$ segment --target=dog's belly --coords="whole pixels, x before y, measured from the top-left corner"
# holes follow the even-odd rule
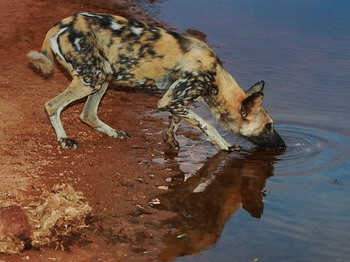
[[[137,88],[156,89],[164,91],[168,89],[174,80],[172,78],[168,77],[161,78],[155,79],[149,78],[147,77],[139,79],[135,78],[123,79],[123,76],[117,76],[112,82],[117,85],[122,86]]]
[[[150,88],[152,89],[167,90],[170,86],[178,77],[179,73],[174,70],[165,69],[160,60],[156,62],[153,61],[152,63],[140,63],[139,65],[132,68],[123,65],[114,67],[114,77],[112,82],[118,85],[133,87]]]

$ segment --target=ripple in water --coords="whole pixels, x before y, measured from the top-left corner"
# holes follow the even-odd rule
[[[287,145],[287,148],[283,154],[278,157],[279,158],[275,165],[276,170],[278,175],[297,175],[306,174],[328,169],[333,166],[338,165],[345,160],[348,155],[349,141],[344,137],[333,132],[307,127],[282,125],[277,127],[278,131],[283,138]]]
[[[311,173],[328,170],[330,167],[338,166],[349,158],[350,141],[345,137],[338,133],[313,127],[298,125],[298,123],[288,123],[281,125],[277,125],[276,129],[286,143],[287,147],[283,152],[266,151],[256,150],[248,141],[232,141],[233,135],[227,134],[223,137],[234,144],[240,144],[243,149],[239,155],[254,155],[258,159],[266,159],[269,155],[274,158],[274,163],[275,175],[282,176],[311,174]],[[188,174],[194,174],[203,164],[205,159],[215,154],[218,150],[212,145],[203,139],[203,137],[196,141],[182,136],[177,137],[181,145],[181,150],[175,159],[178,164],[181,171]]]

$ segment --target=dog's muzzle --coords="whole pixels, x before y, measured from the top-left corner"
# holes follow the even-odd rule
[[[286,145],[284,141],[274,128],[271,133],[271,131],[266,131],[262,132],[259,136],[246,137],[247,141],[248,140],[258,147],[264,149],[268,150],[272,150],[281,149],[286,147]]]

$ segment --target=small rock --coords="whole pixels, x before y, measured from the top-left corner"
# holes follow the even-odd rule
[[[19,241],[23,242],[23,247],[30,246],[32,229],[29,223],[28,218],[26,214],[20,206],[13,205],[0,209],[0,242],[0,243],[5,245],[4,247],[0,246],[0,251],[7,253],[15,253],[19,252],[22,247],[14,244]],[[13,243],[4,243],[1,241],[2,237],[8,240],[12,238]]]
[[[153,199],[149,202],[149,204],[150,206],[157,205],[161,204],[160,200],[157,198]]]
[[[29,240],[31,233],[31,227],[28,221],[28,217],[22,209],[21,207],[14,205],[0,209],[0,235],[5,235],[11,237],[15,237],[25,241]]]
[[[137,204],[136,207],[140,208],[138,209],[143,209],[144,210],[146,208],[141,205]]]
[[[141,183],[145,182],[144,181],[143,179],[138,177],[139,178],[135,178],[135,180]]]
[[[163,190],[169,190],[169,187],[167,186],[159,186],[156,188]]]
[[[186,233],[184,234],[177,235],[177,239],[181,239],[185,237],[187,234]]]

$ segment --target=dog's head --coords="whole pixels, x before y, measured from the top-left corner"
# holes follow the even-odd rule
[[[262,106],[263,99],[263,95],[264,81],[260,81],[254,85],[248,90],[246,92],[247,97],[242,101],[241,108],[240,112],[242,120],[241,125],[239,130],[239,134],[260,148],[271,149],[283,148],[285,144],[283,140],[280,136],[275,130],[273,121]]]

